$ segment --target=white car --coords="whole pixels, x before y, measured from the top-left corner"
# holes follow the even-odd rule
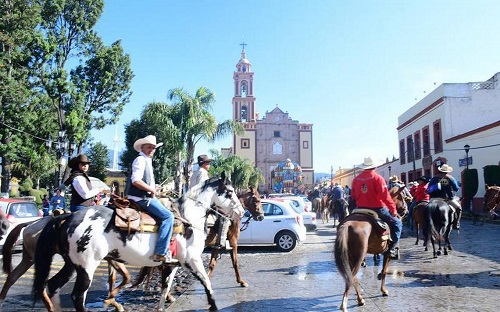
[[[42,217],[42,213],[35,202],[31,200],[8,198],[0,198],[0,209],[2,209],[6,216],[6,217],[10,224],[6,234],[4,236],[0,241],[0,246],[3,246],[5,240],[8,235],[17,225],[22,223],[34,221],[39,219]],[[18,240],[14,246],[18,246],[22,244],[22,235],[20,235]]]
[[[263,221],[256,221],[251,219],[246,229],[240,232],[238,244],[242,246],[275,245],[281,251],[288,252],[292,250],[296,247],[297,243],[305,241],[306,237],[306,228],[304,224],[302,215],[291,201],[286,199],[262,199],[261,202],[265,217]],[[246,215],[250,213],[247,210]]]
[[[317,222],[316,213],[312,212],[312,211],[308,206],[305,200],[307,200],[302,197],[296,196],[285,196],[279,198],[287,199],[291,200],[295,206],[299,208],[300,213],[303,215],[304,223],[305,226],[307,230],[313,231],[317,229]]]

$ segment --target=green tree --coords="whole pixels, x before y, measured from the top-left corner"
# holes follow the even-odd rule
[[[87,155],[91,164],[89,168],[88,175],[98,178],[101,180],[105,180],[106,176],[106,168],[110,168],[109,152],[108,148],[103,143],[99,142],[91,145]]]
[[[211,148],[210,152],[214,161],[210,168],[210,174],[217,176],[224,172],[229,176],[233,186],[238,191],[242,191],[251,186],[258,188],[259,185],[265,182],[264,177],[260,169],[251,164],[247,160],[235,155],[232,155],[225,157],[216,150]]]

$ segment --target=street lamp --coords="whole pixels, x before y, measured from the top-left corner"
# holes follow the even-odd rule
[[[468,155],[470,148],[470,147],[467,143],[465,146],[464,144],[464,149],[466,153],[466,169],[469,169],[469,162],[468,158],[469,159]]]
[[[63,172],[62,168],[66,166],[67,161],[65,156],[67,152],[67,154],[69,159],[76,148],[76,144],[73,139],[69,144],[65,129],[58,132],[58,138],[54,143],[51,138],[50,134],[47,140],[46,145],[49,150],[52,148],[52,144],[55,143],[55,149],[58,162],[57,186],[58,188],[62,184]]]

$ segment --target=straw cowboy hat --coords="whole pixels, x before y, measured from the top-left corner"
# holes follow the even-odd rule
[[[360,167],[364,169],[364,170],[371,169],[375,168],[382,164],[380,161],[374,161],[371,157],[367,157],[365,158],[363,163]]]
[[[390,182],[394,182],[398,181],[398,177],[395,175],[394,175],[390,177],[389,180]]]
[[[133,144],[134,149],[138,152],[142,151],[141,150],[142,145],[146,144],[150,144],[153,145],[157,148],[162,146],[164,144],[162,143],[157,143],[156,141],[156,137],[153,135],[149,135],[147,136],[139,139],[135,141],[134,146]]]
[[[197,157],[198,165],[200,165],[204,163],[210,163],[214,160],[212,159],[211,159],[206,155],[202,154],[204,155],[200,155]]]
[[[449,173],[453,171],[453,168],[450,166],[446,164],[441,165],[443,166],[438,167],[438,169],[440,172]]]
[[[79,154],[79,155],[73,158],[69,161],[68,166],[73,169],[76,169],[80,163],[89,164],[90,164],[90,162],[87,157],[87,156],[83,154]]]

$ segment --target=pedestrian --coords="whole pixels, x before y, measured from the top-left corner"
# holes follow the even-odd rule
[[[460,204],[456,198],[455,200],[454,194],[459,188],[458,182],[451,174],[453,168],[447,164],[444,164],[437,168],[439,172],[430,180],[427,190],[431,198],[440,198],[444,199],[456,214],[456,217],[453,223],[453,228],[458,230],[460,227],[460,221],[462,213],[462,208]]]
[[[152,159],[157,148],[161,147],[164,143],[157,143],[155,135],[149,135],[135,141],[133,147],[139,154],[134,160],[132,164],[131,173],[126,191],[128,199],[133,201],[156,219],[158,224],[158,236],[154,253],[150,258],[156,262],[172,262],[172,252],[169,248],[171,241],[173,231],[174,219],[174,215],[168,208],[164,206],[156,196],[156,192],[160,189],[160,185],[156,185],[153,170]]]
[[[100,193],[106,191],[102,188],[93,190],[90,179],[87,174],[90,164],[87,156],[83,154],[79,154],[79,155],[71,159],[68,164],[71,169],[70,177],[63,183],[67,186],[71,186],[72,192],[70,203],[70,211],[74,212],[88,207],[94,205],[94,197]]]
[[[48,211],[48,215],[49,215],[58,209],[66,210],[66,200],[62,191],[61,187],[60,187],[56,189],[56,194],[52,196],[52,197],[50,201],[50,206]]]
[[[43,216],[48,216],[50,211],[50,202],[46,193],[43,197],[42,202],[42,208]]]
[[[204,155],[199,155],[197,158],[197,163],[199,167],[198,171],[193,172],[193,174],[190,179],[190,186],[188,187],[192,188],[197,185],[200,184],[200,185],[204,183],[205,181],[209,179],[209,172],[210,166],[214,159],[210,159],[207,155],[202,154]]]
[[[386,182],[382,176],[375,171],[377,164],[369,157],[364,160],[363,166],[363,171],[353,180],[351,190],[351,198],[355,201],[358,208],[365,208],[373,210],[378,214],[379,218],[386,222],[390,226],[391,232],[391,237],[392,241],[389,246],[389,256],[393,259],[399,259],[399,248],[398,243],[400,238],[402,227],[402,223],[398,216],[396,206],[389,193]]]

